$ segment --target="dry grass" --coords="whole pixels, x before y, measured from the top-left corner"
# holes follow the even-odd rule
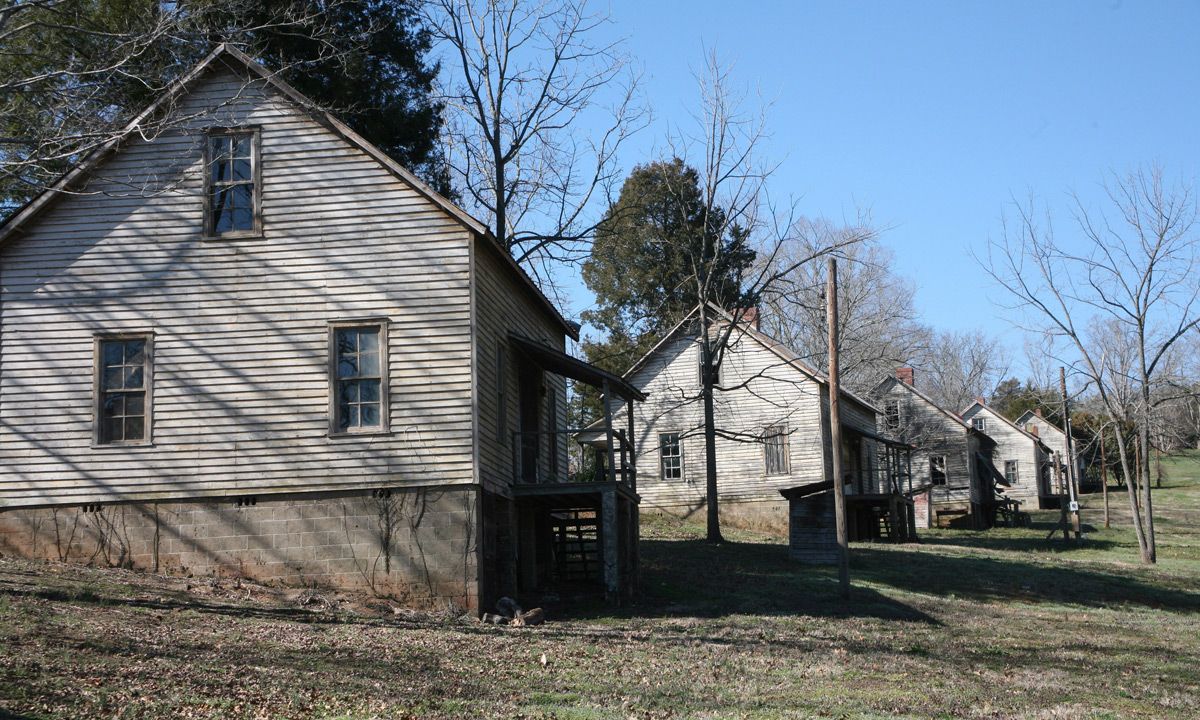
[[[1139,566],[1130,533],[1120,526],[1125,495],[1113,495],[1114,528],[1096,528],[1081,547],[1044,539],[1056,516],[1039,514],[1032,529],[928,532],[920,545],[854,547],[852,603],[838,602],[831,571],[793,565],[777,538],[742,531],[721,547],[702,543],[698,526],[655,520],[645,528],[643,597],[636,606],[616,612],[600,607],[552,611],[550,624],[534,629],[494,628],[458,618],[374,612],[369,605],[240,587],[103,570],[0,560],[0,717],[270,717],[783,718],[787,717],[1192,718],[1200,701],[1200,461],[1171,460],[1167,487],[1156,491],[1162,563],[1153,569]],[[1099,495],[1089,497],[1085,522],[1100,526]]]

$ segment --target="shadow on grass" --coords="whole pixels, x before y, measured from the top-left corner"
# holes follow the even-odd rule
[[[837,573],[834,567],[803,565],[788,558],[788,548],[781,544],[745,542],[708,543],[702,540],[644,540],[640,543],[641,561],[641,595],[630,606],[617,609],[598,603],[574,603],[560,608],[561,614],[578,619],[609,617],[665,617],[680,616],[710,618],[734,615],[801,615],[825,617],[866,617],[937,624],[935,619],[921,611],[868,588],[855,587],[851,602],[845,603],[838,596]]]
[[[1024,552],[1069,553],[1082,550],[1091,551],[1105,551],[1121,547],[1122,543],[1107,539],[1090,537],[1083,543],[1063,541],[1057,518],[1053,521],[1035,521],[1026,528],[1010,531],[1004,527],[982,531],[962,530],[920,534],[921,545],[942,546],[955,546],[964,548]],[[1087,536],[1097,532],[1097,528],[1084,523],[1082,530]],[[1058,533],[1053,537],[1047,537],[1052,531]],[[1007,534],[1017,531],[1021,534]]]
[[[635,603],[618,610],[598,603],[563,606],[560,614],[575,618],[764,615],[873,618],[936,623],[931,615],[863,584],[883,585],[902,591],[988,601],[1072,604],[1087,607],[1131,605],[1188,612],[1200,612],[1200,593],[1173,581],[1169,576],[1139,577],[1138,571],[1108,570],[1068,563],[1056,566],[1042,561],[948,554],[899,546],[854,545],[851,552],[852,599],[844,604],[838,596],[835,567],[803,565],[790,559],[785,544],[730,542],[714,545],[701,540],[643,540],[642,545],[642,593]],[[1022,550],[1027,539],[980,538],[979,546]],[[963,544],[961,539],[944,544]]]
[[[1119,605],[1137,605],[1149,608],[1193,612],[1200,612],[1200,592],[1174,583],[1170,576],[1155,576],[1152,583],[1134,572],[1115,569],[1109,571],[1070,564],[1055,566],[1045,563],[976,556],[950,555],[915,550],[858,548],[853,551],[860,577],[908,591],[942,595],[951,595],[985,601],[995,600],[1066,603],[1088,607],[1105,607]]]

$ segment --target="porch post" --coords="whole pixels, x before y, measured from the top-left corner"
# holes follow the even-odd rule
[[[619,601],[620,595],[620,573],[618,548],[619,542],[620,524],[618,520],[616,488],[612,486],[603,490],[601,496],[601,522],[603,553],[603,577],[605,585],[606,598],[610,601]]]
[[[610,387],[606,378],[602,384],[603,404],[605,425],[607,444],[608,478],[609,482],[616,482],[616,471],[614,446],[613,420],[612,415]]]
[[[634,416],[634,403],[632,399],[626,401],[628,432],[629,472],[628,479],[631,490],[636,494],[637,488],[637,455],[636,450]]]

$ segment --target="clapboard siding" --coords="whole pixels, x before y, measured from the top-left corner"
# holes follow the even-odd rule
[[[478,408],[479,425],[478,442],[481,482],[488,491],[508,494],[514,471],[514,441],[511,433],[521,430],[519,412],[519,369],[522,358],[509,344],[509,333],[515,333],[561,351],[565,351],[565,336],[558,322],[521,286],[522,282],[492,244],[481,239],[477,242],[474,256]],[[565,382],[561,377],[547,373],[544,378],[546,393],[539,401],[542,416],[541,427],[531,429],[545,431],[551,423],[545,416],[548,394],[555,394],[557,415],[553,423],[555,428],[565,429],[566,406]],[[508,393],[505,404],[508,432],[502,439],[498,437],[500,410],[497,388],[497,354],[502,347],[507,356],[505,386]],[[559,437],[559,456],[553,464],[556,472],[547,476],[560,477],[564,471],[568,437]],[[541,467],[547,469],[552,466],[548,453],[549,443],[542,441]]]
[[[976,454],[981,452],[980,439],[972,433],[968,424],[952,412],[940,407],[905,383],[890,377],[872,392],[881,407],[890,402],[896,402],[899,412],[900,428],[892,429],[881,425],[880,430],[916,447],[911,456],[913,487],[919,487],[931,484],[931,459],[935,456],[945,456],[947,485],[931,488],[931,499],[933,503],[966,502],[970,500],[970,489],[978,478]]]
[[[63,195],[0,251],[0,506],[181,498],[402,485],[470,483],[474,479],[470,231],[386,168],[261,83],[223,69],[210,71],[178,104],[187,126],[149,141],[132,141],[97,168],[80,194]],[[390,434],[376,436],[328,438],[327,322],[383,317],[389,321]],[[155,333],[153,446],[92,448],[93,333],[126,331]],[[251,124],[261,129],[263,238],[209,241],[202,238],[203,128]]]
[[[714,408],[718,434],[716,450],[719,498],[734,501],[780,500],[779,489],[826,480],[829,462],[826,387],[748,334],[743,334],[731,343],[721,366],[721,386],[731,389],[715,391]],[[703,411],[699,374],[700,346],[697,335],[684,327],[660,346],[629,379],[649,396],[647,401],[636,406],[635,429],[638,440],[638,491],[647,507],[700,507],[706,495]],[[788,428],[789,474],[766,475],[764,444],[758,441],[766,427],[783,424]],[[663,433],[682,434],[683,480],[662,480],[659,436]],[[872,433],[875,429],[874,412],[846,398],[843,423]],[[617,421],[624,428],[623,416]]]
[[[989,407],[975,403],[963,413],[964,421],[971,422],[980,417],[985,418],[986,426],[983,431],[997,443],[992,455],[993,465],[999,473],[1004,474],[1006,461],[1016,461],[1018,465],[1018,479],[1012,486],[1004,489],[1005,494],[1015,499],[1030,502],[1036,508],[1039,495],[1038,480],[1044,460],[1044,453],[1039,447],[1038,441],[1016,427]]]
[[[1031,411],[1028,411],[1017,420],[1016,424],[1032,434],[1037,435],[1042,443],[1056,456],[1065,468],[1067,454],[1066,449],[1066,435],[1059,427]],[[1077,455],[1075,464],[1077,477],[1082,478],[1084,474],[1084,464],[1082,456]],[[1050,487],[1054,487],[1054,476],[1051,470]]]

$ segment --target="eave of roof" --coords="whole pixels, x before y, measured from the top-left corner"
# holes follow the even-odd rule
[[[993,416],[1033,441],[1037,444],[1044,444],[1039,437],[1033,435],[1006,418],[1000,413],[986,405],[982,404],[977,401],[974,401],[962,411],[961,415],[965,416],[967,412],[976,407],[986,410]]]
[[[884,379],[874,387],[877,390],[883,385],[890,381],[895,383],[916,396],[932,407],[945,415],[950,419],[964,428],[969,431],[974,431],[973,427],[965,422],[961,416],[957,415],[941,406],[919,390],[914,386],[893,377],[889,377]]]
[[[819,384],[828,386],[828,379],[801,359],[798,353],[777,340],[749,325],[739,323],[737,329],[782,359],[785,364],[799,371]],[[681,328],[698,314],[701,305],[697,305],[682,319],[678,322],[649,350],[640,358],[621,376],[628,380],[675,335]],[[840,395],[847,397],[876,414],[881,414],[880,410],[872,403],[843,388]],[[714,304],[708,303],[708,309],[728,322],[734,322],[736,317]]]
[[[423,181],[327,111],[319,110],[314,102],[236,47],[223,43],[215,48],[193,68],[176,80],[153,102],[104,144],[89,153],[51,185],[33,198],[0,225],[0,247],[66,190],[79,181],[138,131],[144,121],[158,112],[173,99],[185,93],[190,85],[218,60],[232,59],[303,108],[325,126],[374,159],[469,230],[490,242],[510,268],[521,280],[523,285],[572,339],[579,340],[579,326],[565,318],[512,257],[485,225],[430,187]]]

